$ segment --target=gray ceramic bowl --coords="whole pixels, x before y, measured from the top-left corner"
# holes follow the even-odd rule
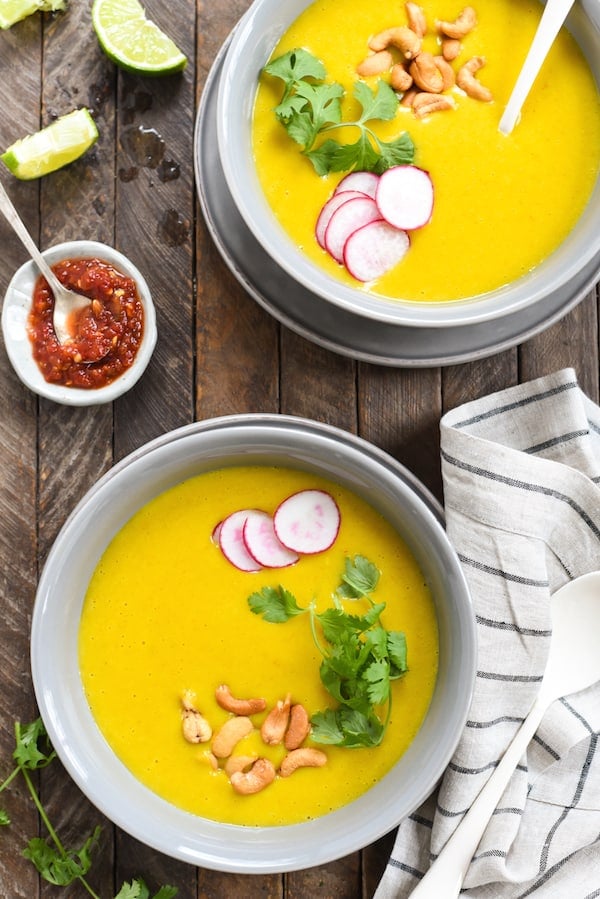
[[[421,303],[381,299],[341,283],[322,271],[300,252],[277,221],[266,200],[256,173],[251,144],[252,111],[259,74],[281,36],[312,0],[255,0],[235,30],[223,64],[218,100],[217,125],[219,151],[228,187],[239,212],[252,233],[275,262],[293,278],[324,301],[361,316],[405,326],[424,327],[455,327],[484,322],[518,312],[569,286],[573,279],[600,251],[600,183],[596,184],[595,190],[577,226],[556,252],[534,270],[516,282],[474,299],[442,303]],[[581,0],[570,13],[567,23],[587,58],[596,80],[600,85],[600,7],[595,0]]]
[[[475,675],[476,647],[474,620],[468,589],[456,556],[446,536],[438,505],[418,481],[392,458],[362,440],[331,427],[303,419],[264,415],[223,417],[188,426],[153,441],[118,464],[93,487],[69,517],[52,548],[41,577],[33,615],[31,650],[34,685],[41,714],[56,750],[73,779],[96,806],[124,830],[159,851],[191,863],[218,870],[251,873],[300,869],[338,858],[380,837],[418,806],[434,788],[452,754],[465,723]],[[250,828],[220,824],[181,811],[151,792],[131,775],[104,740],[90,712],[80,681],[77,646],[80,614],[88,582],[102,552],[117,530],[144,504],[158,494],[194,474],[233,464],[285,465],[315,472],[345,485],[376,507],[397,529],[415,553],[434,595],[440,634],[439,676],[427,716],[412,745],[391,772],[367,793],[345,807],[312,822],[283,827]]]

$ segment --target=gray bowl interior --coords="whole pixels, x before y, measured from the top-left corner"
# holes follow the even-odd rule
[[[37,700],[52,742],[70,774],[94,804],[120,827],[159,851],[205,867],[248,873],[298,869],[329,861],[369,843],[391,829],[431,792],[450,758],[462,730],[470,702],[476,659],[476,641],[470,597],[461,569],[444,531],[438,506],[416,479],[391,458],[363,441],[327,426],[280,416],[236,416],[193,425],[168,434],[138,451],[111,470],[84,498],[66,522],[51,551],[41,578],[34,610],[32,632],[32,667]],[[425,721],[415,740],[393,770],[358,801],[311,823],[282,827],[254,829],[220,824],[185,813],[162,800],[137,781],[117,759],[96,726],[84,696],[78,669],[77,644],[80,613],[88,581],[106,545],[133,513],[159,493],[189,477],[214,468],[241,464],[285,465],[313,471],[349,487],[377,508],[408,542],[418,560],[435,597],[440,634],[440,666],[436,690]]]

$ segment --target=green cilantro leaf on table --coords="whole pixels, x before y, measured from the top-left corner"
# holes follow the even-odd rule
[[[357,80],[352,92],[361,109],[360,117],[352,122],[343,119],[342,102],[345,92],[342,84],[326,81],[326,72],[322,62],[302,48],[296,48],[275,59],[263,69],[266,74],[281,80],[284,85],[284,92],[274,111],[277,118],[292,139],[298,144],[319,175],[352,170],[372,171],[379,174],[394,165],[411,163],[414,159],[414,144],[406,131],[391,141],[382,141],[366,123],[374,121],[391,121],[397,114],[398,98],[388,83],[380,79],[374,90],[363,81]],[[336,128],[354,128],[360,131],[355,142],[343,144],[328,135]]]
[[[56,755],[42,721],[40,717],[34,722],[24,725],[15,721],[15,748],[12,755],[17,765],[0,785],[0,793],[4,792],[20,774],[23,778],[33,802],[48,833],[48,838],[33,837],[23,852],[23,856],[31,861],[43,879],[56,886],[68,886],[78,881],[93,899],[101,899],[91,886],[86,877],[92,866],[92,852],[100,837],[102,827],[98,826],[79,848],[69,848],[64,846],[52,824],[29,772],[44,768],[55,759]],[[136,878],[129,884],[125,882],[115,899],[150,899],[149,889],[141,878]],[[179,891],[174,886],[162,886],[152,899],[173,899]],[[0,809],[0,825],[9,825],[11,821],[6,811]]]
[[[352,559],[346,558],[340,583],[333,598],[334,605],[318,613],[313,602],[302,608],[291,593],[282,587],[266,587],[248,597],[250,609],[270,623],[282,623],[300,614],[308,613],[314,642],[322,657],[320,668],[321,683],[339,706],[317,712],[312,718],[312,737],[315,742],[352,748],[376,746],[383,739],[391,713],[391,682],[403,676],[408,671],[406,637],[401,631],[389,631],[381,624],[381,616],[385,609],[385,603],[375,603],[371,597],[379,582],[380,573],[376,566],[363,556],[357,555]],[[341,601],[364,599],[370,605],[363,615],[346,612]]]

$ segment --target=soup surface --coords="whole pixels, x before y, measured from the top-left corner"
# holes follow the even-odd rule
[[[466,298],[500,287],[524,275],[550,255],[571,231],[588,201],[597,177],[600,154],[600,106],[598,88],[588,65],[571,34],[562,29],[526,102],[520,123],[509,137],[499,133],[498,124],[543,10],[537,0],[476,0],[477,26],[462,41],[462,50],[453,68],[477,55],[487,59],[476,78],[493,92],[492,103],[470,98],[456,87],[449,91],[457,107],[418,119],[412,110],[400,106],[393,121],[368,123],[386,141],[407,130],[416,146],[414,163],[430,172],[436,197],[430,223],[410,233],[411,246],[403,260],[390,272],[367,285],[355,280],[319,246],[313,233],[319,212],[341,178],[339,173],[319,176],[272,112],[282,96],[282,81],[263,74],[256,98],[253,136],[256,165],[265,194],[281,224],[298,247],[333,276],[346,283],[387,297],[423,301]],[[273,59],[294,48],[305,48],[324,63],[328,81],[337,81],[347,89],[342,108],[344,121],[354,120],[359,109],[351,94],[358,64],[367,56],[370,37],[388,27],[407,24],[404,3],[395,8],[365,0],[317,0],[297,19],[274,50]],[[435,55],[441,53],[434,25],[436,19],[455,20],[463,6],[449,0],[426,0],[422,5],[429,28],[423,46]],[[357,130],[347,128],[332,135],[346,144],[357,140]],[[367,83],[374,86],[378,78],[369,77]]]
[[[180,808],[215,820],[246,825],[280,825],[308,820],[348,803],[382,777],[410,744],[428,708],[436,678],[438,651],[437,625],[432,599],[413,556],[391,526],[370,506],[346,489],[304,472],[264,467],[238,467],[206,473],[186,481],[158,496],[134,515],[108,546],[92,577],[82,611],[79,648],[82,683],[93,714],[108,743],[133,774],[155,792]],[[372,600],[387,603],[380,621],[386,629],[404,631],[408,647],[408,673],[393,682],[391,716],[385,737],[378,747],[355,749],[321,745],[328,758],[324,768],[302,768],[289,777],[279,777],[262,792],[242,797],[234,791],[221,763],[216,771],[210,762],[210,744],[191,744],[183,739],[181,697],[188,689],[196,695],[195,704],[216,731],[231,716],[216,704],[215,689],[225,682],[237,697],[265,697],[268,710],[251,718],[256,727],[236,748],[235,753],[267,756],[277,768],[286,751],[281,745],[265,747],[257,730],[269,709],[288,693],[312,714],[336,705],[319,680],[320,656],[311,637],[308,615],[299,615],[284,623],[268,623],[249,609],[248,596],[266,586],[284,586],[303,608],[314,600],[319,610],[330,607],[347,558],[359,554],[370,560],[382,573]],[[216,523],[237,509],[260,507],[271,514],[288,494],[312,487],[328,490],[341,512],[341,526],[333,547],[315,555],[304,555],[291,567],[247,573],[232,567],[210,536]],[[353,614],[364,614],[368,606],[364,600],[343,602]],[[316,747],[309,736],[306,745]]]

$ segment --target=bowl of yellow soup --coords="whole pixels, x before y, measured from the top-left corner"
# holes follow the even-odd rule
[[[476,668],[476,642],[472,606],[460,564],[445,533],[441,509],[425,488],[394,459],[361,439],[327,425],[300,418],[259,414],[219,418],[189,425],[152,441],[115,466],[91,489],[68,518],[50,552],[39,583],[32,624],[31,655],[36,697],[49,735],[68,772],[93,803],[117,825],[158,851],[203,867],[247,873],[301,869],[340,857],[379,838],[419,805],[434,788],[451,757],[466,720]],[[271,520],[286,550],[275,547]],[[252,553],[243,557],[240,533]],[[242,512],[243,527],[233,527]]]
[[[364,318],[407,327],[459,327],[504,320],[564,293],[568,305],[569,286],[587,264],[600,270],[600,100],[600,13],[592,0],[577,3],[554,44],[511,135],[503,135],[497,127],[542,14],[543,5],[516,0],[475,0],[469,8],[452,0],[434,0],[394,8],[361,0],[256,0],[236,27],[223,60],[218,91],[216,130],[226,185],[241,218],[280,270],[326,304]],[[415,8],[423,25],[416,49],[409,49],[391,33],[410,31],[416,37]],[[399,70],[413,85],[400,88],[394,74]],[[378,267],[382,257],[392,260],[388,269]],[[341,192],[344,203],[332,202]]]

